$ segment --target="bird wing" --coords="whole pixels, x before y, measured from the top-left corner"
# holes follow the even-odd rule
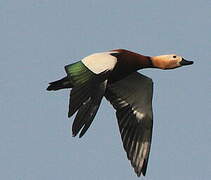
[[[69,108],[68,117],[71,117],[77,110],[77,113],[72,126],[72,132],[73,136],[76,136],[79,132],[81,130],[79,137],[82,137],[90,126],[99,108],[102,99],[105,93],[107,82],[107,72],[102,72],[101,74],[95,75],[89,80],[77,86],[73,87],[73,88],[70,93],[70,97]]]
[[[152,101],[153,87],[153,83],[151,79],[137,72],[136,72],[123,79],[107,86],[107,89],[105,95],[106,99],[111,103],[116,110],[116,114],[123,144],[123,146],[127,154],[128,159],[130,160],[135,172],[136,172],[137,176],[141,176],[141,172],[145,177],[147,166],[150,150],[152,135],[153,120],[152,109]]]

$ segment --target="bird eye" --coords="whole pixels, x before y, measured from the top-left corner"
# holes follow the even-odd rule
[[[173,56],[173,58],[176,58],[178,56]]]

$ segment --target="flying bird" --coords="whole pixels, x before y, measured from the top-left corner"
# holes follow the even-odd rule
[[[54,82],[51,82],[47,88],[48,91],[54,91],[67,88],[72,88],[70,92],[70,97],[68,117],[70,117],[77,112],[72,127],[72,135],[75,136],[79,133],[79,137],[82,137],[86,132],[90,126],[99,108],[102,98],[105,97],[113,106],[116,111],[116,116],[118,121],[119,129],[124,148],[137,176],[145,175],[146,173],[152,139],[153,119],[152,105],[153,85],[152,79],[137,72],[137,70],[145,68],[157,68],[165,70],[193,64],[193,61],[187,61],[182,57],[175,54],[156,56],[145,56],[137,53],[122,49],[115,49],[107,52],[95,53],[90,55],[75,63],[65,66],[65,70],[68,76]]]

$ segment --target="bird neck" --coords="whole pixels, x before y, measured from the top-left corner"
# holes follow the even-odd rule
[[[140,53],[138,57],[137,55],[138,69],[148,68],[152,68],[153,66],[151,58],[148,56],[140,55]]]
[[[125,66],[125,68],[133,70],[137,70],[140,69],[153,67],[153,65],[150,57],[149,56],[145,56],[134,52],[123,49],[117,49],[112,51],[114,51],[120,52],[118,53],[120,54],[116,54],[116,56],[118,59],[118,61],[123,65],[121,66]]]

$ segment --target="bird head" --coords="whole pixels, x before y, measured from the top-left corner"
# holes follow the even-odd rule
[[[151,62],[152,60],[153,67],[166,70],[167,69],[172,69],[187,65],[189,65],[193,64],[193,61],[188,61],[186,60],[182,57],[175,54],[171,54],[169,55],[165,55],[155,56],[151,57]]]

